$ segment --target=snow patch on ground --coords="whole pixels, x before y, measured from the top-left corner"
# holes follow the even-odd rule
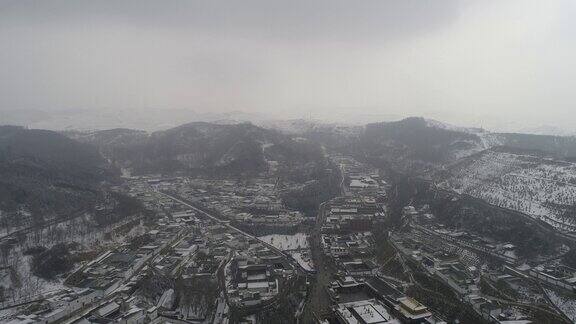
[[[272,234],[260,237],[260,239],[282,251],[290,251],[304,249],[309,249],[308,235],[304,233],[297,233],[293,235]]]
[[[300,264],[304,270],[308,271],[312,271],[314,270],[314,266],[313,262],[309,256],[304,254],[300,252],[295,252],[290,255]]]
[[[314,271],[314,264],[310,257],[311,253],[309,246],[308,235],[304,233],[297,233],[293,235],[272,234],[260,237],[258,238],[283,251],[288,251],[292,258],[296,261],[307,271]]]

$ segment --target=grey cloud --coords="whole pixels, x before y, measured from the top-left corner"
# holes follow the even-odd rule
[[[572,0],[367,0],[355,1],[333,0],[209,0],[203,1],[93,0],[0,0],[0,110],[101,109],[105,107],[141,111],[146,108],[215,111],[239,110],[294,117],[312,114],[333,117],[334,107],[357,107],[358,115],[410,115],[414,114],[452,116],[451,122],[468,121],[478,126],[489,116],[501,121],[521,115],[522,120],[549,123],[576,120],[573,85],[576,81],[576,40],[574,36],[576,6]]]
[[[36,1],[24,0],[8,1],[4,0],[0,5],[0,20],[7,24],[58,24],[74,26],[82,25],[89,29],[96,24],[115,23],[131,24],[146,28],[184,28],[197,32],[238,37],[299,41],[305,39],[311,39],[317,41],[352,41],[365,40],[378,41],[415,34],[426,33],[450,23],[456,18],[462,2],[451,0],[436,1],[432,0],[365,0],[361,1],[343,0],[292,0],[288,1],[258,0],[228,1],[224,0],[192,1],[177,0],[165,1],[140,0],[128,1],[80,1],[76,0]]]

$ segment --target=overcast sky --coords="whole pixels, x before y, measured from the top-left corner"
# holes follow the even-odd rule
[[[120,1],[0,0],[0,111],[34,109],[46,110],[122,108],[137,111],[144,108],[260,112],[280,117],[329,116],[331,111],[364,114],[424,115],[457,122],[482,124],[489,121],[537,123],[576,127],[576,0],[290,0]]]

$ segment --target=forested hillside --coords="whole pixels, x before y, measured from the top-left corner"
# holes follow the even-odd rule
[[[33,220],[39,220],[52,217],[57,214],[66,213],[91,204],[96,198],[98,187],[101,182],[111,175],[106,168],[105,161],[95,148],[77,142],[55,132],[40,130],[30,130],[19,127],[0,126],[0,210],[7,214],[19,211],[24,215],[31,215]]]
[[[246,123],[241,124],[225,125],[197,122],[149,134],[139,131],[119,129],[86,134],[73,134],[74,138],[84,142],[96,145],[106,157],[120,167],[129,169],[135,174],[143,174],[158,173],[167,174],[180,173],[192,175],[197,174],[206,174],[219,176],[242,175],[249,175],[276,169],[292,170],[323,159],[323,155],[319,146],[306,141]]]

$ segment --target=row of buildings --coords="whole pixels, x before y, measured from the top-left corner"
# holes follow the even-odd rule
[[[428,308],[416,300],[405,295],[402,281],[398,280],[391,281],[381,274],[376,256],[378,247],[375,236],[376,233],[388,219],[386,196],[387,184],[374,169],[347,157],[336,156],[332,159],[339,164],[346,180],[343,184],[343,196],[336,198],[325,204],[320,220],[320,244],[323,255],[331,261],[332,266],[328,266],[325,270],[330,272],[335,280],[326,285],[325,289],[331,305],[331,310],[317,317],[318,324],[389,324],[416,323],[444,323],[436,318]]]

